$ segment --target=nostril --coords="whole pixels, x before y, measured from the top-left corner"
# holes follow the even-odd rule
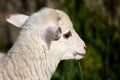
[[[86,49],[86,45],[85,44],[84,49]]]

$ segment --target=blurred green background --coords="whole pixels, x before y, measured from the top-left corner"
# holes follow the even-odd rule
[[[74,27],[77,32],[80,36],[85,42],[87,46],[87,52],[85,58],[79,61],[74,60],[62,61],[61,62],[58,66],[58,67],[51,80],[80,80],[83,78],[82,77],[86,80],[120,80],[120,60],[119,62],[120,54],[120,0],[0,0],[0,52],[7,52],[8,50],[12,45],[15,41],[18,35],[19,31],[19,29],[14,27],[6,22],[4,18],[5,14],[12,13],[23,13],[29,15],[38,10],[44,7],[50,7],[60,9],[67,13],[70,17],[74,25]],[[83,76],[81,76],[81,71],[79,65],[80,62],[81,64],[83,75]]]

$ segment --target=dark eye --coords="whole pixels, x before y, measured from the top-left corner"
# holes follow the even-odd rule
[[[72,36],[71,31],[68,32],[63,35],[63,36],[66,40],[67,39],[71,36]]]

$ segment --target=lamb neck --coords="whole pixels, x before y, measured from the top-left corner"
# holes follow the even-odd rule
[[[49,49],[47,49],[47,48],[43,41],[41,39],[40,42],[36,39],[34,38],[36,37],[31,36],[31,39],[27,38],[27,36],[25,37],[19,37],[15,44],[13,46],[5,57],[4,60],[6,57],[6,62],[4,62],[4,66],[5,72],[3,73],[10,73],[10,75],[3,75],[4,79],[9,80],[7,79],[14,80],[50,80],[50,79],[52,75],[56,69],[57,65],[58,65],[59,61],[56,61],[55,58],[51,58],[48,56],[46,55],[49,53]]]

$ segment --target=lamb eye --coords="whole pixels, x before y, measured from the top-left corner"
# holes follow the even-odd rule
[[[71,36],[72,36],[71,31],[68,32],[63,35],[63,36],[66,40],[67,39]]]

